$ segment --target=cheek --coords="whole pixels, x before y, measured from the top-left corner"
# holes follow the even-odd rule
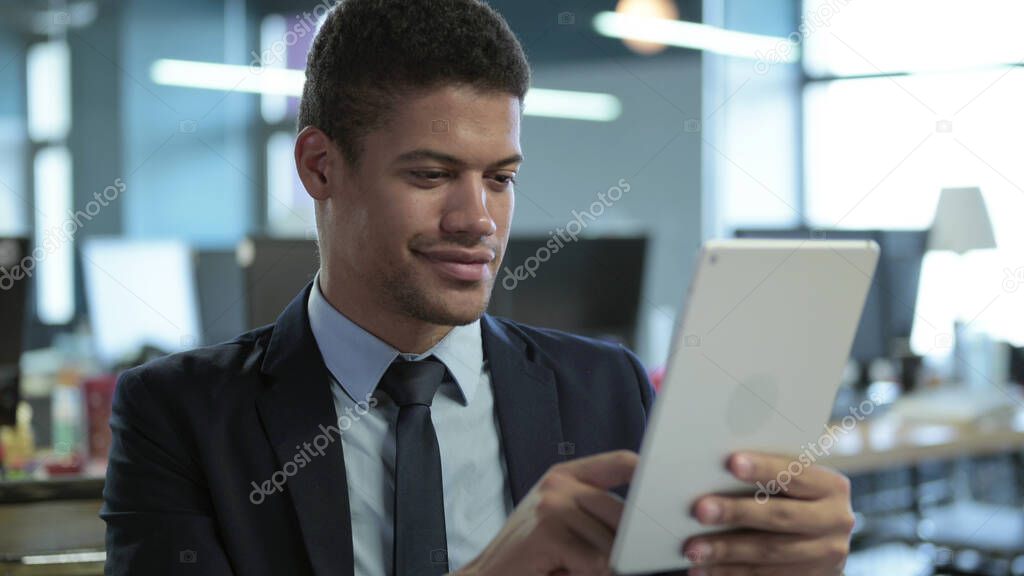
[[[353,264],[365,259],[367,253],[371,251],[375,239],[372,235],[372,227],[366,208],[353,206],[345,208],[344,215],[334,222],[335,229],[341,231],[336,236],[342,239],[344,245],[340,247],[346,255],[346,259]]]
[[[507,192],[493,198],[489,207],[492,219],[494,219],[499,235],[507,234],[510,227],[514,211],[515,199],[513,192]]]
[[[504,259],[514,211],[514,194],[508,193],[498,198],[493,204],[489,205],[489,212],[496,225],[496,231],[495,235],[501,248],[500,249],[499,257],[495,259],[494,264],[495,270],[499,267]]]
[[[383,202],[374,207],[373,217],[365,232],[372,237],[374,246],[379,253],[387,254],[394,258],[404,258],[403,253],[414,238],[422,236],[436,236],[439,228],[440,216],[443,210],[443,198],[439,195],[435,198],[413,194],[393,197],[391,201]],[[374,258],[374,254],[367,254],[365,258]]]
[[[339,206],[334,224],[338,239],[344,244],[339,247],[344,253],[351,266],[361,270],[375,269],[381,262],[384,254],[390,254],[387,243],[391,235],[388,230],[390,215],[386,212],[387,208],[386,203],[377,203],[368,195],[353,195],[347,202]]]

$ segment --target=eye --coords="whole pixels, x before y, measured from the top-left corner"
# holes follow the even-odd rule
[[[513,185],[516,183],[516,176],[513,172],[513,174],[494,174],[492,177],[493,180],[500,184],[504,186]]]

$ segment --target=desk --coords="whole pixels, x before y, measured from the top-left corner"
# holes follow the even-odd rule
[[[860,422],[850,431],[841,430],[836,435],[836,445],[820,463],[837,469],[847,474],[854,474],[912,465],[927,461],[956,459],[962,457],[982,456],[1024,450],[1024,408],[1020,408],[1003,417],[970,423],[951,423],[918,421],[907,421],[895,416],[884,415],[877,419]]]
[[[102,501],[103,477],[84,476],[41,480],[21,480],[0,482],[0,525],[15,528],[0,530],[0,573],[15,575],[55,574],[68,575],[102,574],[103,568],[105,525],[98,515]],[[75,553],[76,557],[48,558],[47,555]],[[24,564],[24,557],[32,557],[37,564]]]
[[[67,500],[101,500],[104,481],[104,476],[90,476],[56,477],[44,480],[17,480],[0,482],[0,506],[12,504]]]
[[[1024,408],[1008,401],[1002,408],[972,420],[963,420],[923,417],[920,413],[909,419],[897,411],[859,422],[851,428],[844,429],[840,423],[833,423],[840,428],[835,435],[836,445],[819,462],[850,475],[864,474],[902,468],[913,468],[920,463],[1023,452],[1024,448]],[[911,543],[929,542],[955,550],[970,549],[1010,560],[1020,553],[1024,544],[1024,515],[1018,507],[993,505],[980,502],[963,501],[927,509],[915,506],[915,510],[862,518],[865,531],[887,540]]]

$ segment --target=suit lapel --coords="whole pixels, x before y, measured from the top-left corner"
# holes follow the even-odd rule
[[[329,385],[329,377],[309,325],[306,305],[311,283],[289,305],[277,320],[262,365],[266,385],[257,399],[257,408],[267,436],[277,457],[279,470],[295,472],[286,479],[285,490],[294,505],[311,564],[317,575],[335,574],[352,575],[354,570],[351,525],[346,474],[338,422]],[[299,454],[304,443],[312,444],[318,435],[325,435],[331,440],[321,457],[317,452],[308,459]]]
[[[277,320],[262,365],[266,385],[257,399],[257,409],[282,471],[288,462],[298,462],[299,447],[326,432],[332,440],[321,456],[315,454],[286,481],[286,490],[296,510],[303,538],[315,573],[352,575],[354,571],[349,501],[342,445],[337,431],[338,423],[329,386],[329,376],[310,329],[306,305],[311,283],[289,305]],[[557,391],[553,373],[529,357],[526,342],[518,335],[487,314],[481,320],[484,351],[489,367],[513,502],[517,505],[549,467],[567,458],[563,442]]]
[[[516,505],[549,467],[565,459],[568,452],[563,443],[557,392],[553,372],[531,359],[532,354],[527,354],[527,343],[517,334],[489,315],[483,315],[481,322],[485,356],[488,360],[492,384],[513,501]]]

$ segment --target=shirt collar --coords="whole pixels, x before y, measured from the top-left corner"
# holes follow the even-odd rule
[[[439,342],[422,354],[402,353],[353,322],[330,304],[319,289],[319,271],[314,280],[307,304],[310,327],[327,368],[344,391],[355,401],[365,401],[374,390],[390,364],[399,356],[409,360],[420,360],[433,354],[446,366],[461,394],[463,405],[472,401],[479,383],[483,360],[482,339],[479,319],[469,324],[455,327]]]

